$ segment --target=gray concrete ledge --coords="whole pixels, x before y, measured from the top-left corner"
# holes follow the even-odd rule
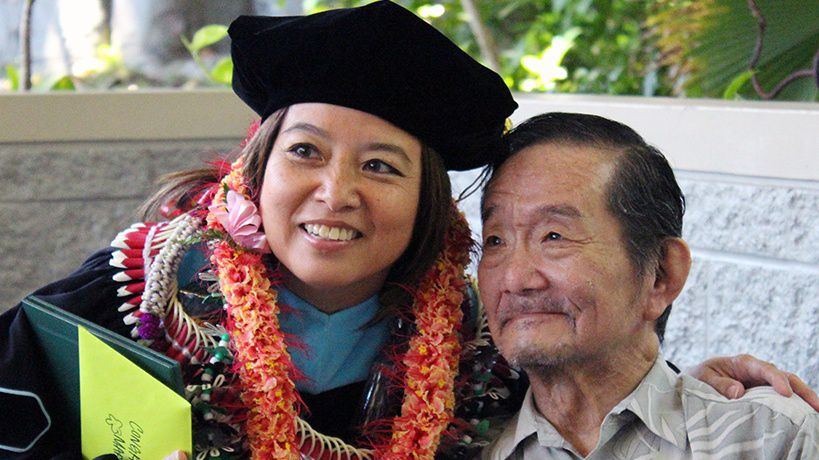
[[[241,136],[256,115],[230,91],[216,89],[188,91],[168,90],[143,90],[131,92],[60,92],[20,94],[16,93],[0,93],[0,143],[95,141],[216,139]]]

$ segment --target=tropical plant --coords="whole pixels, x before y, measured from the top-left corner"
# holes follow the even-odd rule
[[[699,0],[665,2],[649,17],[648,24],[653,30],[663,54],[662,62],[677,69],[672,76],[678,90],[688,96],[767,99],[819,100],[819,2],[812,0]]]
[[[394,0],[423,17],[477,59],[499,72],[514,91],[644,95],[671,95],[695,97],[764,98],[819,100],[819,2],[812,0],[533,0]],[[232,75],[231,58],[218,55],[215,46],[228,36],[225,25],[209,25],[197,30],[191,38],[180,38],[209,83],[229,85]],[[95,87],[111,87],[147,79],[130,71],[113,55],[99,59],[107,63],[87,75],[34,84],[40,88],[71,88],[70,84]],[[373,0],[302,0],[303,12],[309,14],[333,8],[365,5]],[[25,67],[7,67],[4,86],[18,88],[24,83]],[[163,84],[148,80],[147,84]]]
[[[232,80],[233,64],[230,57],[224,57],[220,59],[210,68],[205,64],[202,54],[204,50],[222,40],[228,36],[227,27],[223,25],[211,24],[198,29],[190,40],[183,36],[181,38],[182,42],[189,52],[196,63],[211,81],[219,84],[230,85]]]

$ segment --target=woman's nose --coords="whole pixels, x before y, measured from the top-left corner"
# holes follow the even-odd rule
[[[360,178],[356,170],[347,165],[329,165],[320,178],[321,181],[316,192],[316,198],[327,206],[332,211],[337,212],[356,208],[361,205],[360,184]]]

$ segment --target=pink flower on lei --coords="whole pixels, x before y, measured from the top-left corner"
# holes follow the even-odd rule
[[[265,253],[269,252],[265,234],[259,230],[261,219],[256,204],[230,189],[226,196],[226,203],[217,203],[210,206],[209,210],[236,243],[245,248]]]

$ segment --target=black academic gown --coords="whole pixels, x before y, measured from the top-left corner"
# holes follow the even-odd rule
[[[24,447],[40,436],[32,448],[24,453],[16,453],[0,448],[0,458],[31,459],[69,459],[80,458],[80,436],[68,432],[66,422],[58,418],[57,403],[49,389],[51,378],[41,356],[36,339],[21,309],[18,305],[0,316],[0,387],[10,391],[0,392],[0,445]],[[112,280],[113,275],[122,269],[113,267],[109,263],[113,247],[94,253],[76,272],[63,279],[37,290],[34,294],[46,301],[129,338],[131,326],[125,325],[117,308],[124,301],[116,293],[123,284]],[[316,395],[301,394],[308,411],[302,417],[323,434],[334,436],[353,442],[358,434],[357,426],[365,382],[357,382]],[[34,393],[40,397],[51,420],[51,427],[41,435],[48,423],[46,417],[35,399],[27,395],[11,394],[15,392]]]

